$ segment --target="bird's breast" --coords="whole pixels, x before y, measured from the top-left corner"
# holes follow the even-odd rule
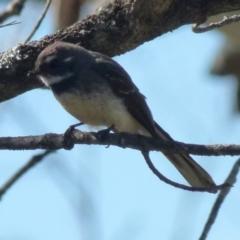
[[[99,92],[88,94],[81,94],[77,92],[71,93],[63,93],[60,95],[55,95],[56,99],[60,102],[64,109],[80,121],[91,126],[103,126],[110,127],[114,124],[114,129],[118,132],[126,132],[138,134],[149,135],[145,129],[132,117],[123,103],[122,99],[116,97],[110,90],[108,91],[105,90],[105,92]]]

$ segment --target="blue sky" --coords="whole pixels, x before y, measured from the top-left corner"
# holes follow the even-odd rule
[[[52,239],[63,240],[67,239],[112,240],[132,239],[141,240],[149,239],[154,240],[195,239],[199,237],[213,203],[218,195],[203,193],[193,193],[173,188],[160,181],[151,173],[139,152],[127,149],[123,150],[115,147],[91,146],[78,145],[71,151],[61,150],[51,155],[21,178],[5,195],[0,204],[0,239],[13,240],[29,239],[33,240]],[[233,114],[236,86],[236,82],[231,76],[220,78],[209,75],[210,65],[224,41],[223,37],[217,32],[198,34],[191,33],[191,26],[186,26],[144,44],[135,50],[115,58],[128,72],[137,86],[146,97],[155,119],[174,139],[185,142],[202,144],[229,143],[239,144],[240,124],[239,116]],[[69,125],[76,123],[76,120],[65,112],[54,98],[50,91],[42,90],[34,90],[0,105],[0,136],[13,136],[42,134],[50,132],[63,133]],[[239,239],[240,233],[239,227],[240,215],[238,204],[240,200],[239,183],[237,183],[226,200],[210,233],[208,239]],[[1,33],[6,37],[1,39],[1,50],[3,51],[23,41],[36,21],[29,21],[40,13],[43,5],[36,5],[32,2],[27,2],[19,25],[1,29]],[[0,151],[0,184],[2,184],[33,155],[42,151]],[[205,157],[195,156],[194,158],[210,173],[218,184],[223,183],[237,157]],[[151,157],[158,168],[165,176],[180,183],[186,182],[160,153],[152,153]],[[51,10],[34,38],[37,39],[53,31]],[[81,130],[89,130],[84,125]]]

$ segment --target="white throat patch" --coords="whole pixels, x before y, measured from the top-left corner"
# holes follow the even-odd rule
[[[73,76],[73,73],[69,72],[68,72],[63,75],[48,75],[47,77],[42,75],[39,76],[40,80],[48,87],[49,87],[54,84],[59,83],[72,76]]]

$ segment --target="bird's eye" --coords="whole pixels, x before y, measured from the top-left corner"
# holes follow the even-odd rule
[[[51,69],[55,69],[55,68],[59,67],[59,63],[58,59],[53,59],[50,63],[49,61],[49,66]]]
[[[46,71],[46,72],[54,70],[58,67],[58,62],[59,62],[57,57],[52,55],[48,56],[47,56],[42,63],[41,68],[42,66],[42,70]]]
[[[71,56],[48,56],[45,60],[44,64],[42,67],[44,68],[45,72],[51,74],[51,75],[55,75],[62,74],[62,73],[72,71],[72,70],[74,66],[73,61],[73,57]]]

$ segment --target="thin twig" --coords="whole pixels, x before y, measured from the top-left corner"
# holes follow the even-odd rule
[[[2,197],[11,186],[24,174],[31,168],[36,164],[40,162],[44,157],[53,152],[48,150],[44,152],[44,153],[33,156],[27,163],[23,166],[8,180],[6,182],[0,189],[0,200]]]
[[[14,15],[19,15],[21,12],[24,6],[24,2],[25,4],[26,0],[12,0],[11,3],[9,3],[7,7],[0,13],[0,23],[1,23],[7,19],[8,18]]]
[[[0,29],[1,28],[14,25],[19,24],[20,24],[20,22],[14,21],[6,24],[0,25]]]
[[[221,206],[221,205],[227,196],[231,189],[232,188],[226,188],[221,190],[212,208],[211,212],[205,225],[203,231],[199,240],[205,240],[213,224],[216,219]],[[240,165],[240,159],[238,159],[234,165],[229,175],[225,181],[225,183],[232,185],[236,182],[236,177],[239,171]]]
[[[53,0],[47,0],[47,2],[43,11],[38,21],[30,34],[24,42],[24,44],[28,43],[31,39],[41,24],[49,8],[52,1]]]
[[[219,185],[213,186],[208,188],[192,187],[182,184],[177,183],[167,178],[158,171],[153,164],[149,156],[149,152],[145,151],[142,151],[142,153],[145,159],[148,166],[155,175],[162,181],[174,187],[189,191],[196,192],[208,192],[213,193],[217,190],[228,189],[232,186],[230,184],[226,183]]]
[[[196,33],[202,33],[208,31],[225,26],[231,24],[231,23],[240,21],[240,15],[235,15],[228,17],[229,16],[224,16],[222,21],[211,23],[209,25],[205,26],[199,26],[202,25],[197,23],[192,25],[192,31]]]

